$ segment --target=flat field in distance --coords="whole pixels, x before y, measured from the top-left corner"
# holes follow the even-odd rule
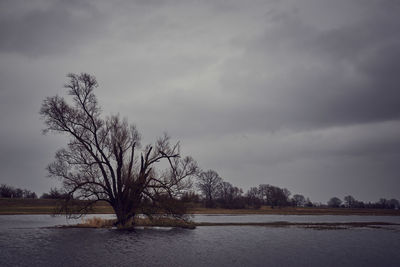
[[[204,208],[193,203],[187,212],[191,214],[225,214],[230,215],[259,214],[297,215],[383,215],[400,216],[400,210],[378,209],[358,209],[336,208],[303,207],[276,207],[272,208],[268,206],[263,206],[259,209],[233,209],[211,208]],[[53,214],[57,205],[57,200],[51,199],[26,199],[4,198],[0,198],[0,215],[27,214]],[[105,202],[99,202],[95,207],[92,213],[95,214],[112,214],[113,212],[112,208]]]
[[[5,215],[28,214],[53,214],[56,209],[58,200],[54,199],[27,199],[5,198],[0,198],[0,215]],[[106,214],[113,213],[112,208],[105,202],[99,202],[92,213],[97,214]]]

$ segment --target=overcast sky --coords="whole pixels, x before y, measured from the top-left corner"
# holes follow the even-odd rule
[[[147,144],[166,131],[176,140],[181,140],[183,154],[192,155],[203,169],[214,169],[227,181],[246,190],[263,183],[287,188],[293,193],[300,193],[317,202],[325,202],[332,196],[344,197],[349,194],[360,200],[377,201],[380,197],[400,199],[400,0],[335,0],[191,1],[187,0],[155,1],[66,1],[0,0],[0,182],[32,190],[40,195],[59,183],[47,176],[45,166],[52,161],[55,151],[67,143],[61,136],[40,134],[44,125],[38,113],[45,96],[66,95],[62,85],[67,81],[66,74],[85,72],[95,75],[100,85],[96,92],[105,115],[119,113],[138,126]]]

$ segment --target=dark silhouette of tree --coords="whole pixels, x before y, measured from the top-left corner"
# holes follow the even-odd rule
[[[296,194],[292,196],[292,200],[293,206],[299,207],[303,207],[305,206],[307,202],[305,197],[303,195],[299,194]]]
[[[388,208],[389,204],[389,201],[385,198],[380,198],[377,204],[378,205],[378,209],[379,208],[385,209]]]
[[[12,187],[5,184],[1,184],[3,185],[0,185],[0,196],[3,198],[12,198],[14,195],[14,190],[16,190]]]
[[[23,196],[23,189],[17,188],[14,190],[14,196],[12,197],[18,198],[22,198]]]
[[[390,199],[388,202],[390,210],[391,209],[398,209],[400,208],[400,204],[399,200],[392,198],[394,199]]]
[[[259,194],[264,203],[264,204],[269,205],[272,207],[277,206],[285,206],[289,205],[289,201],[290,191],[285,188],[281,188],[267,184],[262,184],[258,186]]]
[[[196,192],[192,191],[188,191],[183,193],[180,200],[183,202],[188,203],[199,203],[200,201],[200,197]]]
[[[239,188],[232,185],[231,183],[223,181],[219,185],[217,193],[218,201],[224,209],[225,208],[244,208],[245,204],[244,200],[242,198],[243,190]]]
[[[339,206],[343,203],[342,202],[338,197],[332,197],[327,203],[329,207],[333,207],[336,208],[341,207]]]
[[[97,201],[107,201],[112,207],[117,217],[116,225],[120,227],[132,225],[135,217],[138,212],[151,216],[155,211],[174,216],[181,216],[182,209],[177,207],[177,202],[173,199],[190,185],[188,178],[197,173],[197,165],[191,157],[180,158],[180,143],[171,144],[169,137],[165,134],[153,144],[141,147],[140,140],[140,135],[136,127],[128,124],[127,120],[121,119],[118,114],[102,119],[101,110],[94,92],[98,84],[94,76],[82,72],[82,74],[68,74],[69,80],[65,87],[72,98],[72,102],[58,96],[48,97],[44,100],[40,111],[46,126],[45,132],[49,131],[67,135],[70,139],[66,148],[57,151],[54,162],[50,164],[47,168],[51,176],[61,178],[67,196],[63,210],[67,213],[77,212],[83,214],[90,210]],[[166,162],[168,166],[165,170],[156,169],[160,161]],[[72,207],[68,204],[79,202],[69,199],[88,200],[81,201],[82,205]]]
[[[385,198],[380,198],[378,202],[376,204],[375,202],[375,207],[383,209],[398,209],[400,208],[400,204],[398,200],[393,198],[389,200]]]
[[[25,198],[36,199],[37,197],[36,193],[34,192],[29,191],[31,190],[24,189],[23,192],[23,198]]]
[[[47,193],[43,193],[41,197],[39,198],[44,199],[67,199],[72,196],[70,196],[66,193],[65,193],[60,190],[56,188],[51,188],[49,192]]]
[[[305,206],[308,207],[313,207],[317,205],[311,202],[313,201],[309,200],[311,199],[307,197],[306,201],[305,202]]]
[[[357,203],[357,201],[353,196],[349,195],[344,197],[344,203],[347,208],[355,208]]]
[[[29,190],[25,189],[15,188],[11,186],[5,185],[7,184],[4,184],[0,185],[0,197],[5,198],[37,198],[37,197],[36,193],[32,192]]]
[[[270,200],[270,195],[269,197],[270,191],[269,189],[270,185],[266,184],[260,184],[258,187],[258,194],[260,198],[263,202],[263,204],[268,204],[268,203]]]
[[[215,205],[214,200],[217,196],[220,185],[223,181],[216,171],[212,170],[207,170],[209,171],[204,171],[200,172],[197,178],[197,186],[203,195],[205,199],[205,203],[206,207],[212,207]]]
[[[262,199],[260,196],[259,191],[257,187],[251,187],[246,193],[246,201],[248,206],[252,207],[257,209],[261,207],[262,203]]]

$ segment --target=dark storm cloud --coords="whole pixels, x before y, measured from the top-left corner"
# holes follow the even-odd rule
[[[36,56],[47,55],[56,53],[61,54],[71,50],[76,46],[85,42],[97,36],[105,30],[102,22],[106,19],[105,15],[100,13],[94,5],[88,1],[67,1],[60,0],[56,1],[37,1],[35,5],[26,1],[2,1],[0,11],[0,34],[2,37],[0,41],[0,52],[4,53],[11,52],[20,53],[24,55]]]
[[[65,139],[40,135],[43,124],[38,115],[41,102],[46,96],[66,93],[62,90],[66,72],[85,72],[95,74],[100,85],[96,92],[105,115],[119,113],[138,125],[147,143],[165,131],[182,142],[183,152],[194,156],[203,168],[216,170],[228,181],[245,189],[265,182],[289,188],[296,193],[303,193],[320,202],[336,195],[352,194],[361,199],[374,201],[379,197],[399,197],[398,193],[400,168],[397,163],[400,156],[398,134],[400,130],[399,82],[400,56],[399,1],[320,0],[244,1],[171,1],[0,1],[0,8],[0,111],[1,128],[0,135],[0,182],[32,189],[41,194],[57,182],[46,179],[45,165],[50,162],[57,148],[65,145]]]
[[[397,88],[400,81],[396,71],[400,67],[399,24],[396,14],[400,11],[397,2],[371,2],[365,5],[358,2],[338,1],[335,7],[337,11],[362,9],[361,14],[335,14],[337,22],[322,26],[320,22],[306,20],[316,14],[304,14],[313,2],[305,1],[300,3],[287,1],[285,8],[276,8],[271,4],[260,7],[259,18],[257,28],[252,29],[250,25],[245,29],[257,32],[247,36],[244,31],[233,32],[227,42],[233,53],[221,58],[209,57],[209,61],[201,61],[193,55],[200,54],[201,60],[206,58],[202,48],[208,44],[198,37],[190,34],[189,27],[180,27],[178,32],[190,40],[199,38],[196,48],[193,52],[192,61],[180,62],[174,67],[174,61],[163,67],[161,62],[150,66],[145,72],[157,70],[161,64],[160,75],[168,74],[169,78],[175,75],[183,77],[191,72],[205,73],[205,68],[195,68],[196,61],[208,64],[214,60],[222,62],[216,69],[219,84],[213,84],[213,90],[206,88],[195,90],[186,90],[182,88],[157,92],[152,99],[161,104],[152,110],[164,118],[160,120],[184,136],[208,134],[209,129],[223,133],[254,131],[278,131],[282,129],[304,130],[399,119],[400,107],[397,103],[400,96],[400,92]],[[198,22],[194,16],[194,25],[202,25],[209,35],[213,36],[211,30],[216,28],[222,32],[228,27],[222,21]],[[329,16],[330,9],[322,7],[325,3],[315,4],[319,16]],[[161,27],[160,29],[174,33],[174,29]],[[255,7],[250,5],[250,12],[255,12]],[[187,127],[180,127],[182,120]],[[173,121],[167,119],[171,117],[178,118]],[[235,12],[231,6],[228,12]],[[159,88],[166,86],[160,82]],[[211,46],[207,53],[213,51]]]
[[[251,127],[274,131],[280,128],[314,128],[397,119],[400,117],[400,106],[398,106],[400,77],[397,72],[400,67],[400,21],[396,16],[400,11],[399,4],[392,2],[374,6],[355,23],[337,28],[325,30],[318,29],[318,25],[307,24],[294,13],[276,14],[266,21],[270,24],[261,36],[243,44],[245,51],[243,55],[228,62],[222,82],[228,96],[233,93],[241,95],[239,106],[245,110],[242,120],[245,125],[237,125],[237,121],[232,123],[240,129]],[[386,12],[382,12],[380,8],[385,8]]]

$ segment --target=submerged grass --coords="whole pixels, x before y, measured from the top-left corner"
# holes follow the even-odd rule
[[[110,228],[114,226],[115,220],[113,219],[104,219],[97,217],[92,217],[94,218],[90,218],[84,219],[82,223],[76,225],[76,227],[83,228]]]
[[[128,230],[138,226],[143,227],[176,227],[189,229],[193,229],[197,226],[194,222],[186,220],[166,217],[157,217],[152,219],[148,218],[136,218],[133,226],[122,227],[119,229]],[[75,225],[66,226],[62,226],[62,228],[110,228],[114,227],[116,220],[114,219],[104,219],[97,217],[89,218],[83,220],[83,222]]]

